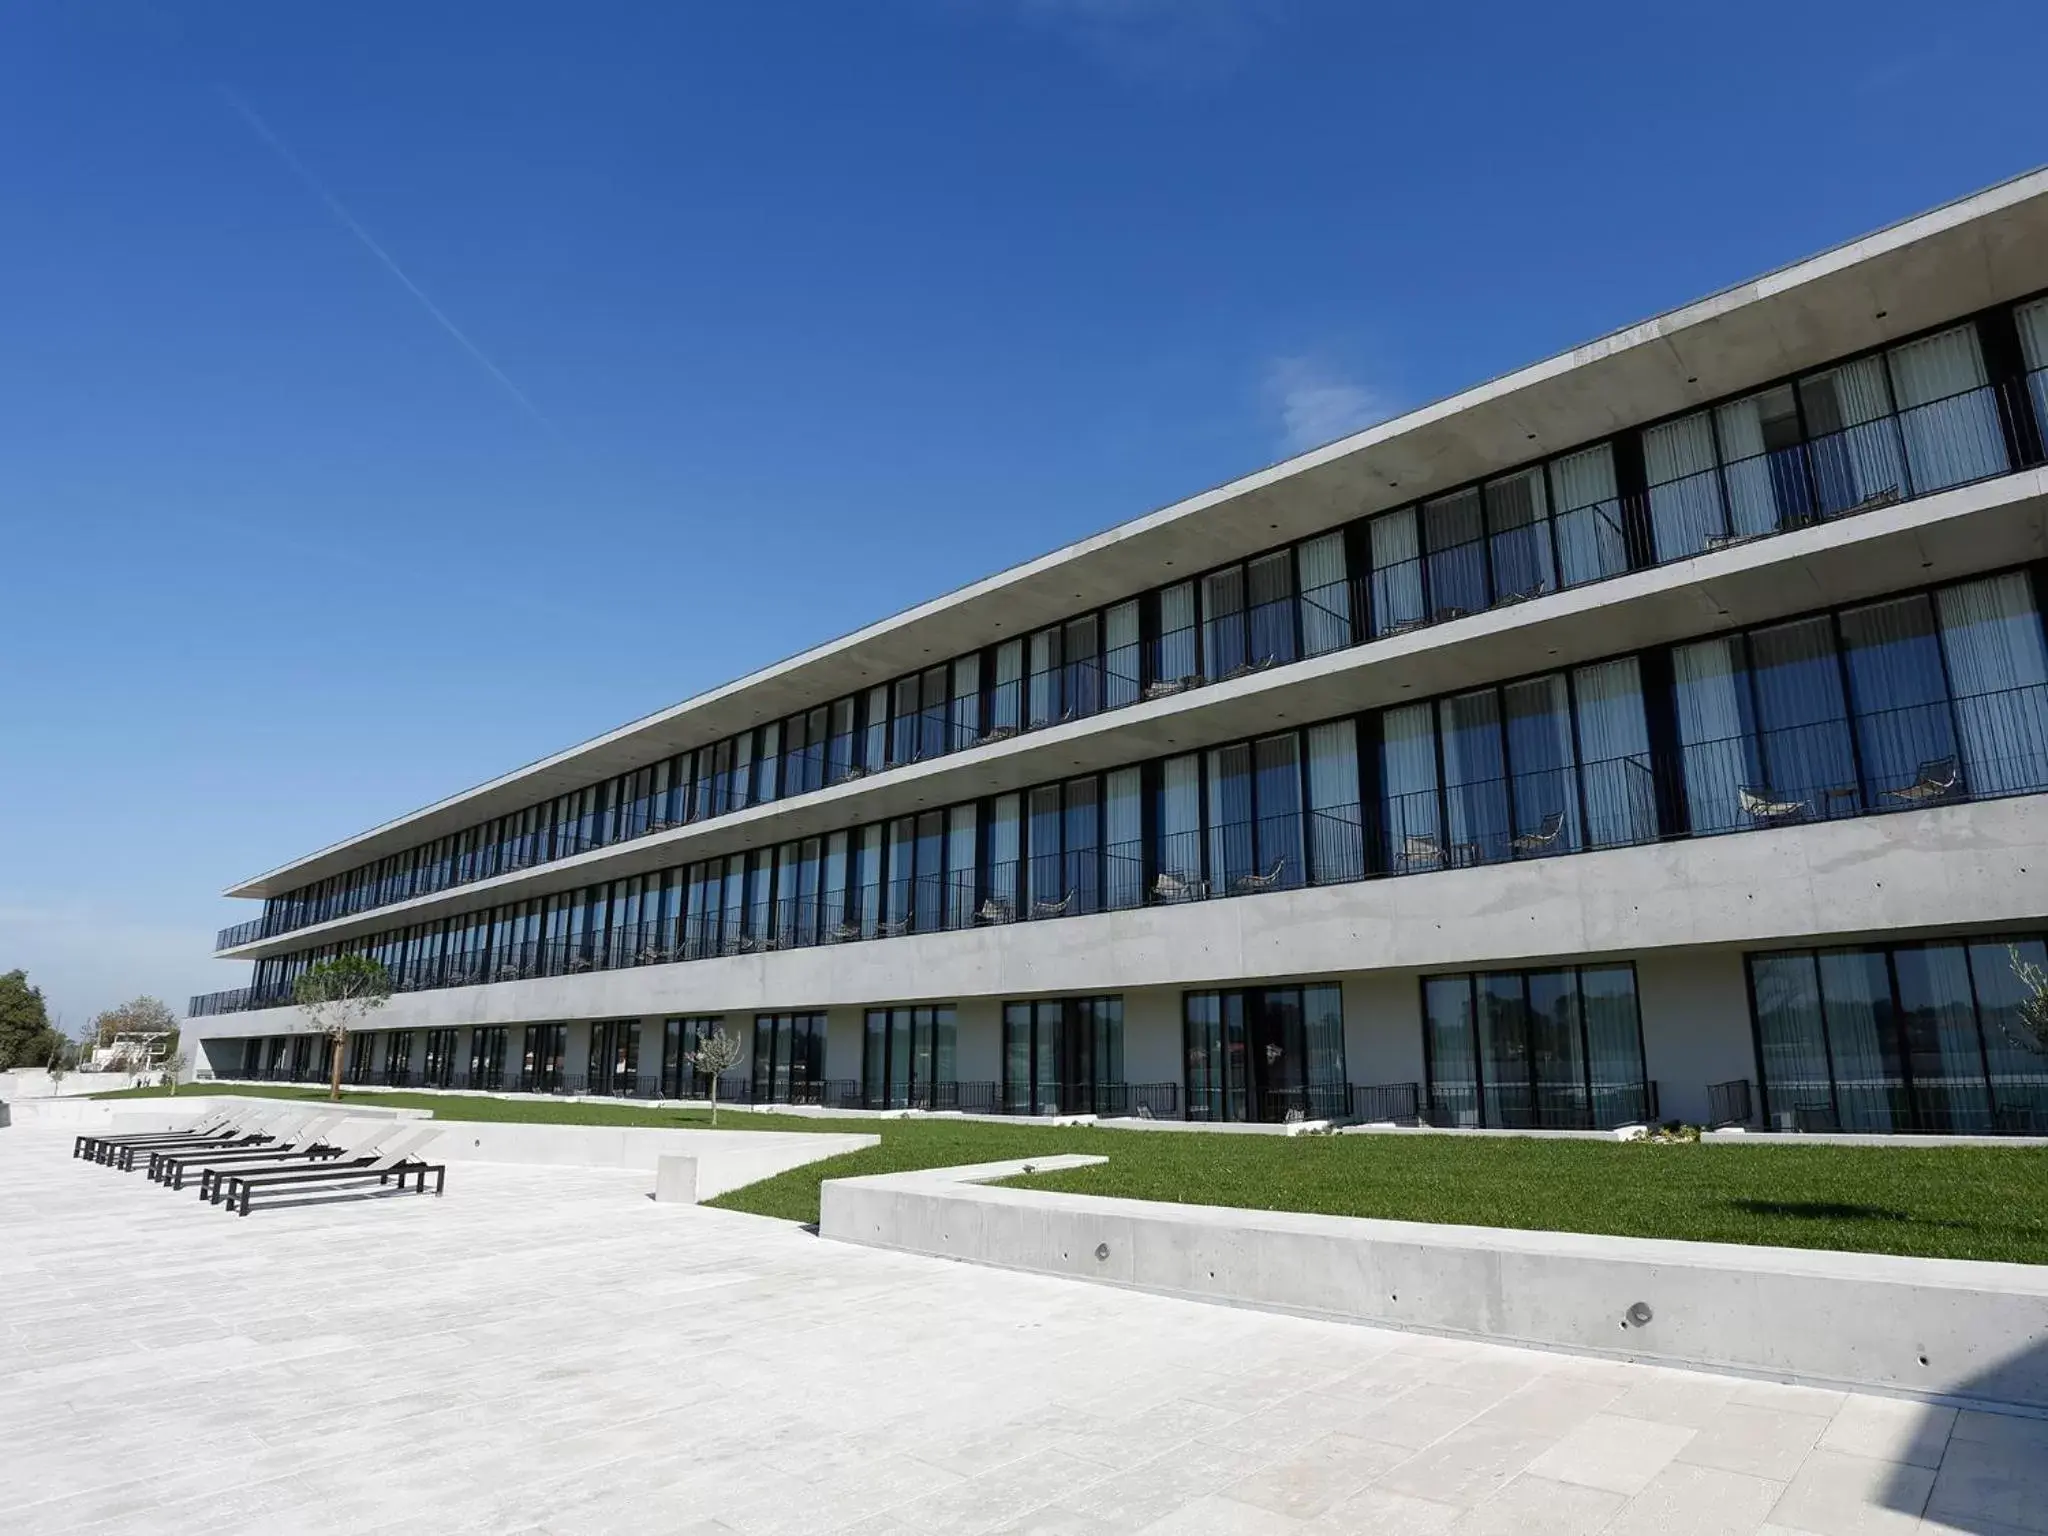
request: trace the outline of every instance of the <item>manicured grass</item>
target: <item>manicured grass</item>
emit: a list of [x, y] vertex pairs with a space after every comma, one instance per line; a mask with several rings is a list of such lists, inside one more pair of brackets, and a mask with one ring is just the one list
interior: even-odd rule
[[[798, 1221], [817, 1220], [819, 1183], [828, 1178], [1081, 1152], [1107, 1156], [1107, 1165], [1031, 1177], [1018, 1183], [1085, 1194], [1451, 1223], [2048, 1264], [2048, 1149], [1671, 1144], [1432, 1136], [1278, 1137], [991, 1124], [935, 1118], [904, 1120], [824, 1119], [738, 1110], [721, 1114], [721, 1129], [876, 1132], [882, 1145], [771, 1178], [710, 1202], [721, 1207]], [[379, 1092], [347, 1095], [352, 1101], [425, 1107], [444, 1119], [704, 1128], [706, 1110]], [[325, 1090], [233, 1087], [235, 1093], [323, 1100]]]

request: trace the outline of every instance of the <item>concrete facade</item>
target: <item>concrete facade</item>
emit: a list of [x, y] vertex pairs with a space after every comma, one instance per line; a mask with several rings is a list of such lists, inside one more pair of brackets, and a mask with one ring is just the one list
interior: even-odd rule
[[[1227, 564], [1286, 553], [1290, 605], [1308, 601], [1308, 538], [1343, 531], [1347, 640], [1210, 672], [1196, 687], [1147, 660], [1126, 699], [906, 758], [895, 747], [839, 782], [761, 803], [664, 818], [658, 830], [261, 936], [230, 933], [223, 955], [277, 968], [343, 947], [402, 942], [545, 902], [552, 916], [622, 882], [744, 868], [748, 901], [788, 877], [781, 849], [973, 810], [972, 913], [994, 895], [992, 809], [1000, 799], [1133, 772], [1144, 786], [1139, 888], [1174, 874], [1159, 831], [1167, 760], [1294, 735], [1298, 821], [1311, 807], [1310, 728], [1344, 723], [1360, 849], [1356, 872], [1283, 882], [1218, 866], [1224, 810], [1208, 756], [1195, 839], [1204, 897], [1071, 916], [1007, 909], [994, 920], [858, 943], [818, 922], [801, 944], [761, 945], [761, 916], [685, 961], [680, 943], [567, 965], [496, 964], [435, 975], [379, 1012], [369, 1076], [417, 1086], [428, 1072], [427, 1031], [453, 1031], [454, 1080], [479, 1028], [505, 1028], [513, 1059], [526, 1026], [563, 1025], [562, 1076], [581, 1085], [596, 1021], [640, 1021], [638, 1071], [611, 1091], [649, 1096], [678, 1089], [662, 1058], [665, 1020], [718, 1018], [750, 1048], [757, 1014], [823, 1014], [822, 1079], [880, 1093], [865, 1050], [868, 1009], [949, 1005], [958, 1084], [1006, 1085], [1004, 1004], [1080, 998], [1121, 1001], [1122, 1087], [1170, 1086], [1191, 1109], [1202, 1051], [1188, 994], [1326, 984], [1342, 999], [1342, 1089], [1433, 1084], [1427, 979], [1629, 964], [1645, 1097], [1633, 1113], [1696, 1121], [1730, 1118], [1728, 1087], [1764, 1083], [1750, 967], [1762, 952], [1947, 939], [2031, 940], [2048, 926], [2048, 664], [2030, 672], [2048, 597], [2048, 368], [2033, 357], [2032, 306], [2048, 289], [2048, 172], [2037, 172], [1125, 524], [232, 887], [229, 895], [272, 898], [742, 731], [764, 744], [782, 718], [862, 699], [1079, 614], [1133, 604], [1134, 650], [1162, 645], [1161, 595]], [[1642, 742], [1592, 764], [1578, 702], [1567, 702], [1571, 788], [1544, 792], [1591, 820], [1590, 767], [1639, 768], [1653, 824], [1604, 849], [1549, 855], [1526, 817], [1487, 851], [1432, 801], [1434, 856], [1416, 873], [1392, 824], [1386, 721], [1425, 700], [1442, 722], [1455, 700], [1613, 662], [1635, 663]], [[1677, 648], [1812, 618], [1828, 629], [1837, 717], [1739, 728], [1746, 756], [1717, 803], [1746, 808], [1717, 823], [1692, 805]], [[1920, 693], [1864, 699], [1846, 656], [1845, 610], [1903, 595], [1933, 613], [1944, 595], [1997, 580], [2033, 593], [2015, 628], [1993, 705], [1926, 649], [1950, 735], [1909, 732]], [[1778, 384], [1797, 401], [1797, 444], [1712, 460], [1723, 534], [1664, 552], [1656, 497], [1648, 444], [1680, 412], [1706, 419]], [[1542, 512], [1551, 575], [1530, 588], [1504, 579], [1494, 544], [1537, 524], [1502, 523], [1492, 487], [1529, 469], [1553, 487], [1567, 456], [1606, 452], [1614, 494], [1593, 505], [1627, 551], [1595, 579], [1563, 578], [1560, 490]], [[1363, 616], [1401, 560], [1377, 552], [1378, 514], [1417, 505], [1414, 562], [1440, 553], [1421, 533], [1430, 498], [1470, 490], [1484, 598], [1383, 627]], [[220, 1077], [262, 1070], [244, 1047], [303, 1031], [277, 987], [191, 1020], [195, 1070]], [[1770, 812], [1779, 738], [1835, 727], [1846, 762]], [[1894, 351], [1962, 335], [1984, 382], [1909, 393]], [[1775, 477], [1792, 465], [1814, 502], [1738, 533], [1732, 477], [1761, 467]], [[2048, 1077], [2008, 1087], [2013, 1101], [1942, 1129], [2048, 1130]], [[1888, 415], [1844, 415], [1815, 370], [1877, 366]], [[1438, 800], [1460, 791], [1449, 725], [1431, 724]], [[1963, 772], [1966, 727], [1998, 738], [1998, 763]], [[1988, 455], [1972, 473], [1911, 473], [1965, 451]], [[1894, 969], [1879, 1032], [1910, 1011]], [[1887, 732], [1922, 746], [1878, 772]], [[1820, 1098], [1860, 1073], [1828, 1056]], [[1912, 1098], [1911, 1080], [1873, 1089], [1859, 1078], [1843, 1089]], [[1855, 496], [1824, 500], [1827, 475], [1856, 481]], [[1087, 854], [1107, 865], [1108, 811]], [[1523, 749], [1496, 723], [1497, 764]], [[1978, 437], [1940, 435], [1974, 409]], [[1892, 453], [1892, 483], [1857, 466]], [[1976, 1092], [1999, 1078], [1984, 1046]]]

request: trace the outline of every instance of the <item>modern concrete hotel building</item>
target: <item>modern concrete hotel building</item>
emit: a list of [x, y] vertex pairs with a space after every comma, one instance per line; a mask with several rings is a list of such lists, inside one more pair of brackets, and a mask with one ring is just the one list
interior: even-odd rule
[[2048, 964], [2048, 170], [1997, 187], [1083, 540], [232, 887], [263, 915], [220, 935], [219, 953], [255, 963], [249, 987], [192, 1000], [198, 1069], [218, 1077], [323, 1075], [289, 992], [306, 964], [348, 950], [382, 959], [398, 990], [347, 1062], [358, 1081], [676, 1096], [693, 1091], [687, 1043], [714, 1020], [751, 1042], [736, 1087], [762, 1101], [1251, 1120], [1349, 1115], [1463, 1126], [1602, 1126], [1654, 1116], [1799, 1128], [2048, 1132], [2048, 1059], [2026, 1049], [2015, 955]]

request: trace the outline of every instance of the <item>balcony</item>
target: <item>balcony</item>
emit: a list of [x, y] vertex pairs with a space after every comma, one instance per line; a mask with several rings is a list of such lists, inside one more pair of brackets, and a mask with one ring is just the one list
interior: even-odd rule
[[[2032, 466], [2048, 433], [2048, 369], [2042, 369], [1650, 486], [1639, 492], [1569, 506], [1513, 524], [1479, 507], [1419, 519], [1370, 571], [1173, 627], [1153, 638], [1095, 649], [888, 722], [877, 762], [859, 765], [861, 732], [792, 749], [765, 778], [786, 799], [1051, 727], [1135, 706], [1503, 607], [1889, 506]], [[542, 828], [359, 885], [316, 903], [281, 903], [263, 918], [221, 930], [215, 948], [224, 950], [730, 814], [764, 802], [749, 774], [637, 799], [570, 825]], [[1426, 503], [1424, 513], [1459, 498]]]

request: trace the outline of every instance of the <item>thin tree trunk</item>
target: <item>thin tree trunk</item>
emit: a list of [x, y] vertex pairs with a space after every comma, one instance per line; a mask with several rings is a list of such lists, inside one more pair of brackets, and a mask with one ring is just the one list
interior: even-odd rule
[[710, 1080], [709, 1087], [709, 1093], [711, 1113], [711, 1124], [715, 1128], [717, 1124], [718, 1100], [717, 1096], [719, 1084], [717, 1076], [713, 1075]]
[[331, 1037], [331, 1068], [330, 1101], [339, 1102], [341, 1094], [345, 1037], [338, 1034]]

